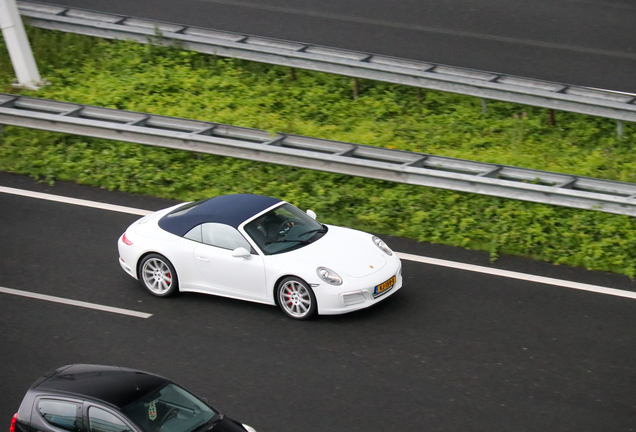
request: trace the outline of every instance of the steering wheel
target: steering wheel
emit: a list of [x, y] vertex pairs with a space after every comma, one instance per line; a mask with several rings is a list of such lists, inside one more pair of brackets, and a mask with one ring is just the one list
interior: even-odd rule
[[276, 230], [276, 239], [280, 239], [286, 236], [294, 225], [293, 221], [287, 220], [280, 224], [279, 226]]

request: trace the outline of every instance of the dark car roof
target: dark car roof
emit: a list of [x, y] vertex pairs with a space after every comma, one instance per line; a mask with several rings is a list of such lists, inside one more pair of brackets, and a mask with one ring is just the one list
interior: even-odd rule
[[184, 205], [165, 215], [158, 223], [161, 228], [176, 235], [182, 236], [196, 226], [203, 223], [223, 223], [237, 228], [242, 223], [253, 216], [278, 203], [283, 202], [279, 199], [261, 195], [247, 194], [221, 195], [204, 201]]
[[76, 364], [62, 367], [46, 375], [34, 383], [33, 389], [40, 391], [60, 392], [61, 393], [104, 401], [120, 408], [124, 407], [146, 395], [165, 386], [171, 381], [159, 376], [138, 370], [118, 367], [82, 364]]

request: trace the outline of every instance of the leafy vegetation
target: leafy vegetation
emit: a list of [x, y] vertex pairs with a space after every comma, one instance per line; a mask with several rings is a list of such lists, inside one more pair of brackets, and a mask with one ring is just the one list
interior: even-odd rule
[[[353, 99], [351, 78], [297, 70], [295, 81], [288, 68], [219, 58], [186, 51], [128, 42], [115, 42], [31, 28], [29, 33], [41, 73], [52, 85], [24, 94], [86, 104], [195, 119], [317, 137], [481, 161], [625, 181], [635, 181], [636, 155], [631, 150], [636, 142], [636, 129], [627, 123], [622, 140], [617, 137], [614, 121], [566, 113], [557, 113], [557, 124], [549, 125], [547, 110], [489, 101], [487, 114], [482, 114], [480, 100], [463, 96], [417, 89], [361, 80], [359, 97]], [[633, 218], [365, 179], [228, 158], [10, 127], [6, 127], [0, 143], [0, 170], [28, 174], [46, 181], [67, 180], [111, 189], [188, 200], [235, 192], [261, 193], [278, 197], [317, 211], [322, 221], [420, 240], [490, 251], [494, 259], [500, 253], [511, 253], [558, 263], [619, 272], [632, 276], [636, 274], [636, 225]], [[5, 48], [0, 46], [0, 83], [6, 92], [16, 91], [9, 85], [14, 77]]]

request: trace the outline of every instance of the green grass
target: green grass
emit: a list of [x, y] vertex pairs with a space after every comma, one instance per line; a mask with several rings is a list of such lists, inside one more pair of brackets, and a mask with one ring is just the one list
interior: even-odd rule
[[[617, 139], [615, 121], [559, 112], [556, 126], [549, 125], [547, 110], [491, 101], [487, 114], [482, 114], [480, 99], [425, 90], [420, 97], [414, 88], [362, 80], [360, 96], [353, 100], [351, 78], [298, 70], [294, 81], [289, 69], [128, 42], [118, 42], [29, 28], [29, 33], [42, 76], [51, 82], [51, 86], [23, 94], [72, 102], [209, 121], [357, 143], [516, 166], [624, 181], [634, 181], [636, 132], [633, 124], [626, 124], [623, 139]], [[322, 221], [427, 241], [490, 251], [494, 259], [499, 253], [510, 253], [554, 262], [634, 275], [636, 270], [636, 227], [632, 218], [392, 183], [159, 148], [7, 127], [0, 143], [0, 170], [28, 174], [46, 181], [65, 180], [136, 193], [188, 200], [232, 192], [262, 193], [279, 197], [299, 206], [316, 210]], [[5, 92], [16, 91], [9, 85], [14, 78], [5, 48], [0, 46], [0, 80]]]

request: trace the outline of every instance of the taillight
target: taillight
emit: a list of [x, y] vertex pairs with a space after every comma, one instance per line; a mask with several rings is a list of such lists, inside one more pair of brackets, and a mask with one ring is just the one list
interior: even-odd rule
[[122, 237], [122, 241], [127, 245], [133, 245], [133, 242], [128, 239], [125, 233], [124, 233]]
[[10, 427], [10, 431], [8, 432], [16, 432], [17, 414], [17, 413], [13, 416]]

